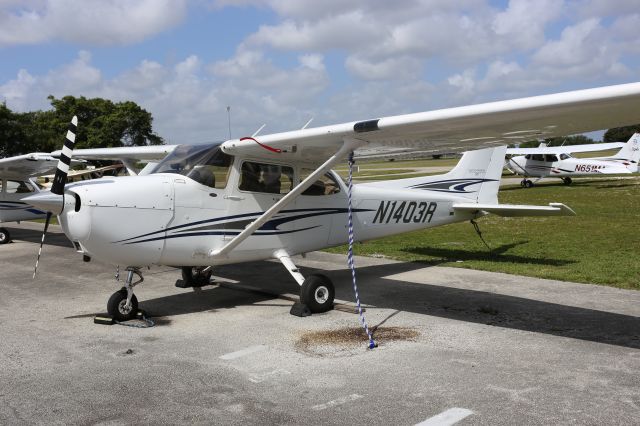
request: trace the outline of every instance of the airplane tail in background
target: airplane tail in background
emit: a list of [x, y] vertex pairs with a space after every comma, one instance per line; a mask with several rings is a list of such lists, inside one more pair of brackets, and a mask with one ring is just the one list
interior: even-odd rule
[[506, 150], [506, 146], [497, 147], [465, 152], [455, 168], [446, 174], [372, 183], [366, 185], [389, 189], [407, 189], [431, 191], [467, 198], [472, 202], [478, 203], [497, 204], [498, 200], [497, 195], [499, 188]]
[[640, 161], [640, 133], [635, 133], [623, 147], [615, 155], [611, 157], [612, 159], [627, 160], [632, 162], [636, 164]]

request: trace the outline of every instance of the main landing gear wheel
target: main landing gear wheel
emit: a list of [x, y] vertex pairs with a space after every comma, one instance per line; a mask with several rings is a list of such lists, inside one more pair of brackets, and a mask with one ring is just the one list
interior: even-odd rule
[[562, 178], [564, 184], [566, 185], [570, 185], [572, 183], [572, 179], [569, 177], [564, 177], [566, 178]]
[[201, 287], [210, 284], [210, 280], [212, 275], [212, 267], [208, 266], [203, 266], [193, 267], [187, 266], [182, 268], [182, 276], [183, 280], [187, 287]]
[[11, 240], [10, 234], [8, 230], [5, 228], [0, 228], [0, 245], [9, 243]]
[[531, 188], [533, 186], [533, 182], [532, 181], [527, 179], [523, 179], [521, 182], [521, 186], [527, 188]]
[[107, 307], [108, 314], [118, 321], [127, 321], [135, 318], [138, 311], [138, 301], [136, 295], [132, 295], [130, 306], [127, 306], [127, 291], [124, 287], [113, 294], [108, 300]]
[[326, 312], [332, 309], [335, 296], [335, 289], [330, 279], [324, 275], [318, 274], [314, 274], [307, 277], [301, 286], [300, 301], [307, 306], [312, 313], [321, 313]]

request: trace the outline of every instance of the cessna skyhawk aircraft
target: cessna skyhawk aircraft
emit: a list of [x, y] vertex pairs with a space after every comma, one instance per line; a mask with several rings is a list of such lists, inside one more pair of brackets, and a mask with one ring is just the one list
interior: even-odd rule
[[[340, 124], [195, 146], [179, 146], [146, 176], [109, 178], [65, 186], [65, 173], [71, 156], [77, 120], [72, 121], [51, 192], [30, 196], [24, 201], [57, 215], [64, 232], [81, 254], [126, 267], [128, 272], [124, 287], [112, 295], [107, 304], [109, 314], [119, 321], [135, 317], [139, 305], [132, 287], [142, 282], [141, 267], [149, 265], [181, 265], [187, 285], [207, 284], [214, 266], [273, 258], [278, 259], [301, 287], [300, 299], [313, 313], [331, 310], [335, 287], [325, 275], [303, 276], [290, 258], [294, 255], [345, 243], [352, 231], [358, 241], [469, 220], [491, 213], [503, 216], [573, 215], [572, 210], [561, 203], [539, 206], [498, 204], [497, 195], [507, 142], [572, 134], [639, 122], [640, 83], [620, 85]], [[485, 148], [465, 153], [455, 169], [443, 175], [347, 186], [331, 168], [360, 147], [375, 145], [404, 146], [445, 151]], [[347, 229], [347, 216], [353, 205], [353, 229]]]
[[[60, 154], [60, 150], [52, 153], [33, 153], [0, 159], [0, 223], [46, 218], [46, 211], [42, 211], [22, 201], [23, 197], [42, 192], [34, 178], [45, 175], [55, 170]], [[156, 165], [152, 162], [163, 158], [174, 149], [176, 145], [159, 145], [157, 146], [130, 147], [87, 149], [76, 150], [76, 157], [85, 160], [119, 160], [126, 166], [129, 174], [138, 174], [133, 166], [136, 161], [150, 161], [151, 166]], [[11, 241], [10, 232], [5, 228], [0, 226], [0, 245]], [[145, 173], [144, 169], [139, 173]]]
[[[571, 184], [573, 176], [595, 176], [607, 174], [623, 174], [634, 173], [638, 171], [638, 162], [640, 158], [640, 133], [635, 133], [627, 143], [606, 143], [551, 147], [543, 146], [536, 148], [507, 148], [507, 155], [518, 155], [509, 158], [504, 165], [513, 173], [525, 176], [520, 185], [529, 188], [535, 184], [527, 177], [538, 177], [538, 181], [544, 177], [560, 177], [566, 185]], [[608, 157], [576, 158], [572, 157], [570, 153], [600, 151], [615, 148], [621, 148], [616, 154]]]

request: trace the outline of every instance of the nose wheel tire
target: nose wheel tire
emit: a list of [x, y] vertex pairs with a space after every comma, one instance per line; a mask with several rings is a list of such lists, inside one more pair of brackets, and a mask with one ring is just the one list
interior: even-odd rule
[[187, 287], [201, 287], [210, 284], [212, 273], [212, 267], [209, 266], [205, 267], [193, 267], [187, 266], [182, 268], [182, 277]]
[[0, 228], [0, 245], [9, 243], [10, 241], [11, 243], [11, 239], [9, 231], [5, 228]]
[[562, 179], [564, 184], [566, 185], [570, 185], [572, 183], [572, 179], [569, 177], [567, 177]]
[[307, 306], [312, 313], [322, 313], [333, 309], [333, 303], [335, 296], [335, 289], [330, 279], [324, 275], [318, 274], [314, 274], [307, 277], [301, 286], [300, 301]]
[[124, 287], [111, 295], [108, 301], [107, 306], [108, 314], [118, 321], [127, 321], [135, 318], [138, 311], [138, 301], [135, 295], [132, 295], [130, 306], [126, 307], [127, 295], [127, 291]]

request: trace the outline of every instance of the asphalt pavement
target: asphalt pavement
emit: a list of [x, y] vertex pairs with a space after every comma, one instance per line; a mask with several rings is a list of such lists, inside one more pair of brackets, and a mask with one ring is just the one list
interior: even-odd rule
[[301, 318], [288, 314], [298, 286], [278, 262], [269, 261], [216, 268], [216, 285], [193, 290], [174, 287], [179, 270], [156, 266], [145, 272], [145, 282], [135, 289], [141, 306], [155, 321], [153, 328], [95, 325], [92, 317], [105, 311], [107, 298], [121, 286], [114, 279], [115, 267], [95, 261], [84, 263], [55, 225], [47, 239], [37, 279], [31, 280], [42, 223], [8, 227], [16, 241], [0, 247], [0, 366], [0, 424], [378, 424], [382, 425], [447, 424], [637, 424], [640, 416], [640, 292], [583, 284], [360, 257], [356, 259], [359, 288], [367, 320], [380, 347], [369, 351], [366, 337], [358, 333], [359, 319], [353, 312], [353, 291], [345, 256], [314, 252], [297, 261], [303, 273], [323, 272], [336, 284], [337, 298], [348, 304], [327, 313]]

